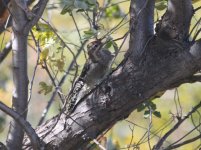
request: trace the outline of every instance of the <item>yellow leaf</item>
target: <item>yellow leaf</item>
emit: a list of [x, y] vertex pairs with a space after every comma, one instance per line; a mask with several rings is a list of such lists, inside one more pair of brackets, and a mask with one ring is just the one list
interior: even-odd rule
[[40, 54], [40, 62], [46, 60], [48, 56], [49, 52], [49, 49], [47, 49], [43, 50]]

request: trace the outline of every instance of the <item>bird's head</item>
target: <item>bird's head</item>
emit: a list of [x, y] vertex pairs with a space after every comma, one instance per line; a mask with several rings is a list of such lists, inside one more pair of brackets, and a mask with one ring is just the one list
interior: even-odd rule
[[103, 44], [102, 44], [101, 40], [95, 40], [97, 41], [93, 41], [87, 45], [87, 48], [88, 52], [93, 52], [97, 50], [102, 48]]

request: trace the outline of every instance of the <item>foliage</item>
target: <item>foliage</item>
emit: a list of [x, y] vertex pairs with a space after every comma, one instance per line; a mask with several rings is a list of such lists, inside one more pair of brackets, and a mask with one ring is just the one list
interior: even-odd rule
[[89, 11], [97, 8], [95, 7], [98, 7], [96, 1], [97, 0], [62, 0], [62, 5], [64, 5], [63, 10], [62, 8], [61, 14], [64, 14], [72, 12], [73, 9], [76, 9], [78, 11], [84, 11], [88, 10]]

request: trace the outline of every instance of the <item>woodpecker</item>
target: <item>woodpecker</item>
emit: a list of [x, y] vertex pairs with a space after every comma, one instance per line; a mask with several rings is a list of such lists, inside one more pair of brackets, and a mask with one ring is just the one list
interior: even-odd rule
[[103, 47], [103, 42], [102, 44], [101, 40], [97, 40], [92, 42], [87, 45], [88, 57], [88, 58], [78, 79], [76, 80], [72, 90], [71, 91], [69, 98], [69, 104], [68, 111], [69, 111], [73, 110], [76, 105], [83, 96], [96, 85], [100, 83], [107, 74], [109, 73], [114, 56], [110, 51]]

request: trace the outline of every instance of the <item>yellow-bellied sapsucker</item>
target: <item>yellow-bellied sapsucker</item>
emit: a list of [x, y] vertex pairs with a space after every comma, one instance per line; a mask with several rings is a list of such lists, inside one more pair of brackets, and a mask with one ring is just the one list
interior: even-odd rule
[[85, 95], [87, 91], [91, 89], [96, 85], [101, 82], [104, 77], [109, 73], [114, 56], [110, 51], [103, 47], [103, 42], [102, 44], [101, 40], [97, 40], [88, 44], [87, 48], [88, 52], [88, 58], [80, 75], [78, 79], [76, 80], [72, 90], [71, 91], [69, 98], [68, 97], [69, 101], [68, 111], [72, 111], [76, 105], [80, 100]]

